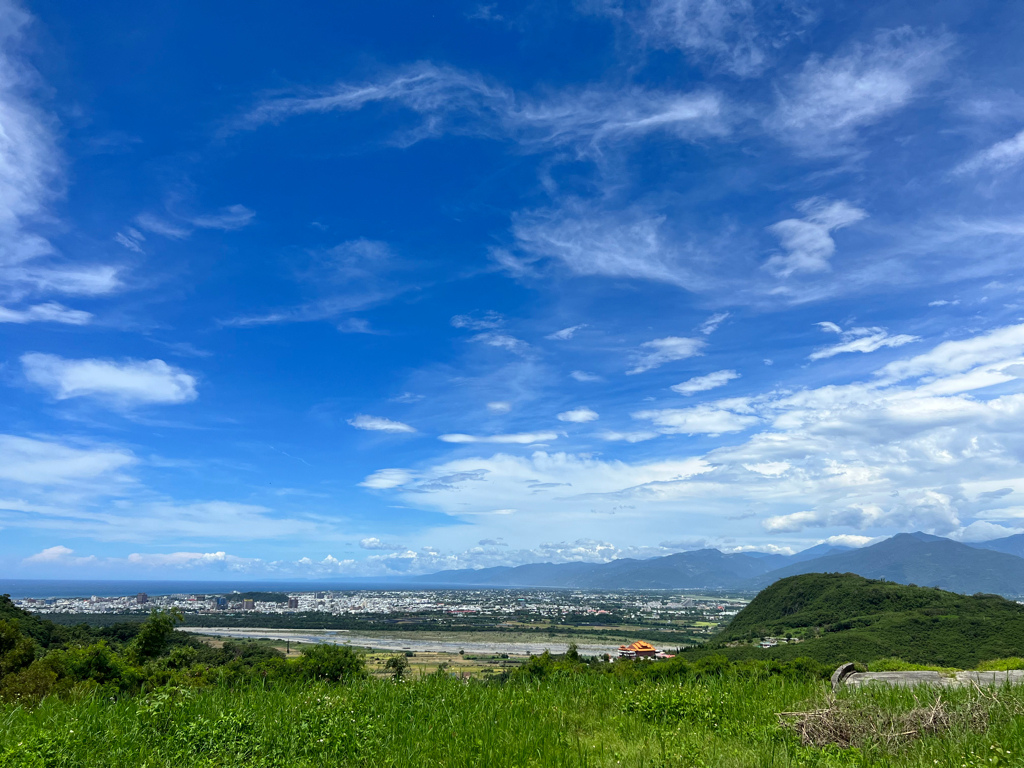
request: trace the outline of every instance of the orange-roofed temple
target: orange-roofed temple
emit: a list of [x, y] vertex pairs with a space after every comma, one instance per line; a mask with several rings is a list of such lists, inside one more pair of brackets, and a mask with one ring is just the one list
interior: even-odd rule
[[658, 653], [657, 649], [652, 645], [644, 641], [637, 641], [627, 646], [619, 646], [619, 656], [625, 658], [654, 658]]

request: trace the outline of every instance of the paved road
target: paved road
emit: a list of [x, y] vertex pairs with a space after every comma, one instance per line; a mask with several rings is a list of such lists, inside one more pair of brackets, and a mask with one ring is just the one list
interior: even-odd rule
[[[564, 653], [568, 647], [566, 643], [554, 642], [456, 642], [421, 639], [374, 637], [339, 631], [314, 632], [299, 630], [277, 630], [185, 627], [180, 630], [205, 635], [232, 638], [260, 638], [293, 641], [303, 643], [327, 643], [396, 651], [457, 653], [461, 650], [474, 654], [538, 655], [549, 649], [554, 654]], [[578, 651], [584, 655], [600, 655], [606, 653], [617, 655], [618, 645], [578, 644]]]
[[871, 683], [893, 686], [910, 686], [925, 684], [942, 687], [955, 687], [977, 685], [983, 686], [1024, 683], [1024, 669], [996, 672], [981, 672], [965, 671], [949, 674], [931, 671], [881, 672], [854, 673], [845, 678], [845, 685], [852, 687], [860, 687]]

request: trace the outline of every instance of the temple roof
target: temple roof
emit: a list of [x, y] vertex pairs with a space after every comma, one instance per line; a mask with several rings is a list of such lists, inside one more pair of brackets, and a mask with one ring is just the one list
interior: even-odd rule
[[644, 641], [637, 641], [627, 646], [620, 646], [619, 650], [636, 651], [634, 652], [647, 651], [653, 652], [657, 649], [652, 645]]

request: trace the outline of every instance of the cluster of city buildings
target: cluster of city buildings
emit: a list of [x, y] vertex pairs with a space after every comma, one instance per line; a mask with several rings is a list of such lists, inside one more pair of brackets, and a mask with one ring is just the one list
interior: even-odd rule
[[710, 628], [731, 618], [746, 604], [745, 600], [698, 596], [556, 590], [435, 590], [416, 591], [301, 591], [282, 593], [253, 593], [255, 597], [241, 593], [148, 595], [142, 592], [132, 595], [110, 597], [100, 596], [15, 599], [15, 603], [25, 609], [44, 614], [120, 614], [147, 613], [152, 609], [177, 609], [184, 613], [250, 612], [277, 614], [317, 612], [338, 615], [384, 616], [429, 614], [444, 617], [488, 617], [508, 621], [524, 618], [571, 622], [670, 622], [683, 619], [696, 624], [707, 623]]

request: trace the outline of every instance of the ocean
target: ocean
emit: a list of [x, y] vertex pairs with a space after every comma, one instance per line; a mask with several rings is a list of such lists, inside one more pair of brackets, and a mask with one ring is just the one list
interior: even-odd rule
[[297, 592], [353, 590], [421, 590], [429, 587], [422, 584], [401, 584], [394, 582], [357, 581], [339, 582], [294, 580], [284, 581], [253, 580], [241, 581], [112, 580], [48, 580], [0, 579], [0, 594], [9, 594], [11, 598], [38, 598], [105, 597], [126, 596], [144, 592], [150, 595], [191, 594], [222, 594], [237, 591], [264, 591]]

